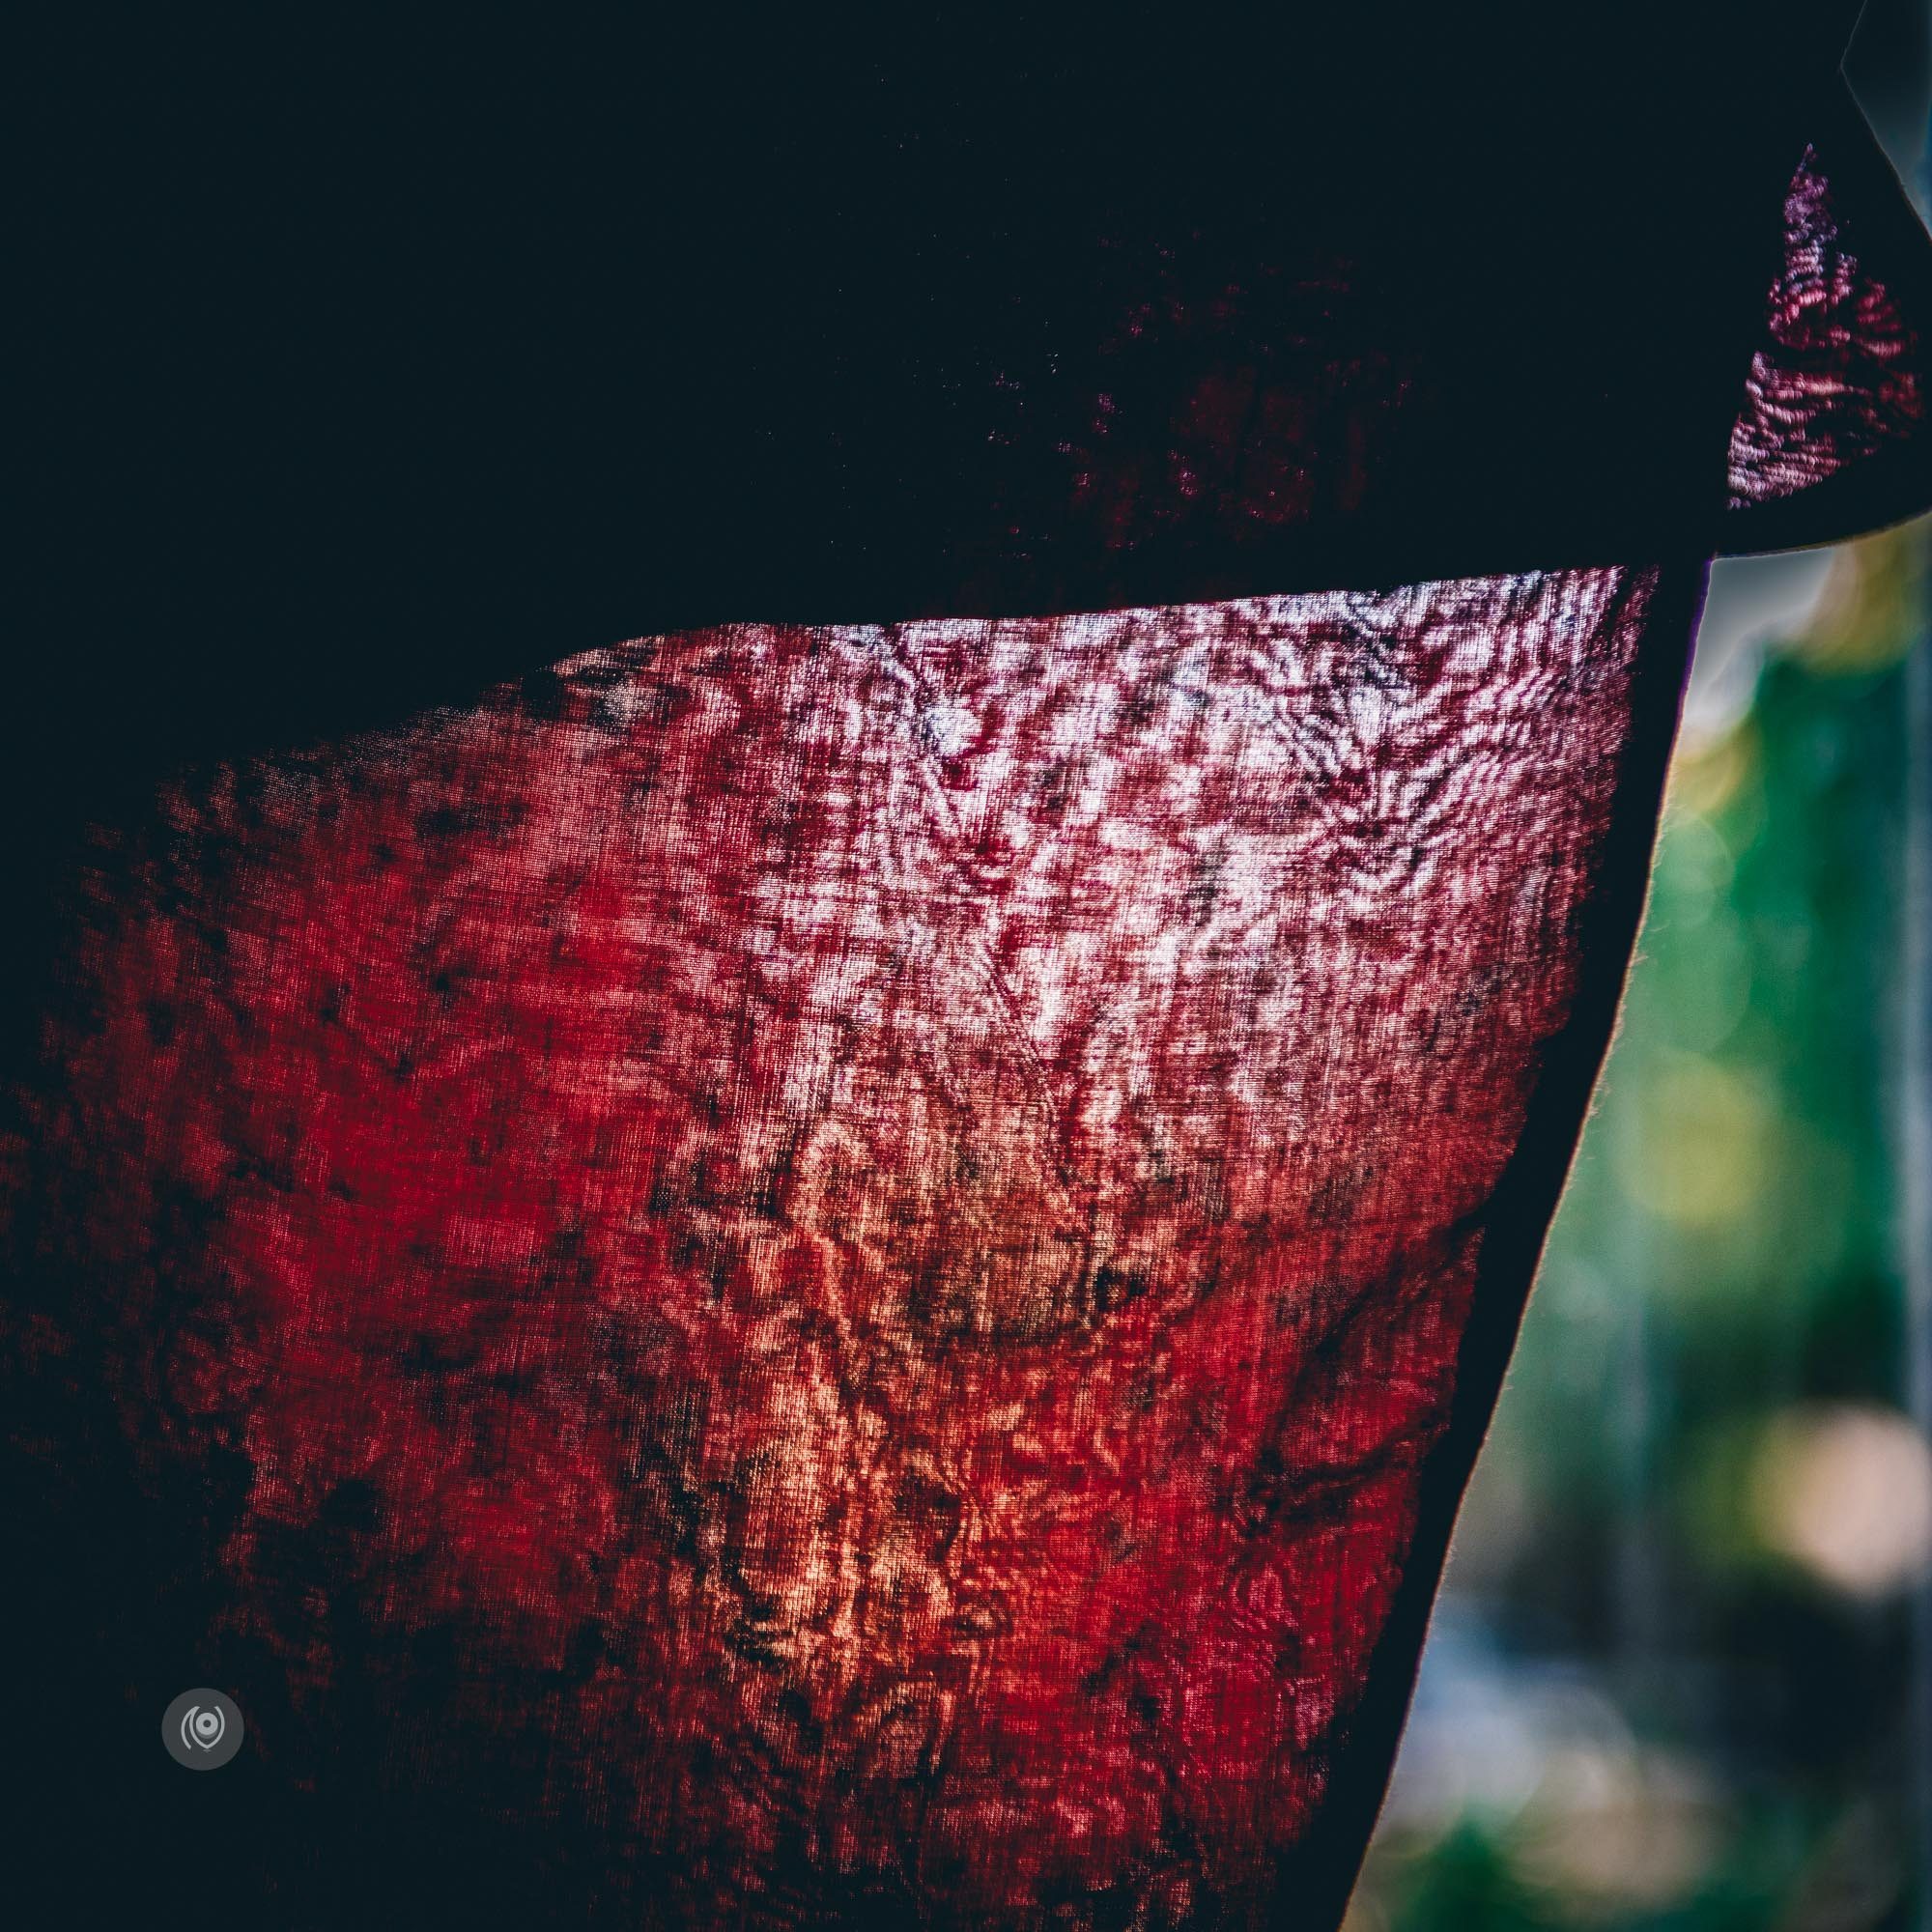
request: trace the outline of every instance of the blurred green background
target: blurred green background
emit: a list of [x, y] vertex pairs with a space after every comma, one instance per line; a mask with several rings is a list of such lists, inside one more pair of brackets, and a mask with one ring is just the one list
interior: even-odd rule
[[1922, 1924], [1925, 1881], [1914, 1810], [1924, 1747], [1913, 1609], [1932, 1559], [1932, 1455], [1909, 1417], [1902, 1212], [1910, 651], [1926, 627], [1925, 531], [1889, 533], [1808, 561], [1721, 567], [1670, 785], [1649, 908], [1617, 1037], [1459, 1533], [1395, 1781], [1348, 1932], [1584, 1926], [1851, 1932]]

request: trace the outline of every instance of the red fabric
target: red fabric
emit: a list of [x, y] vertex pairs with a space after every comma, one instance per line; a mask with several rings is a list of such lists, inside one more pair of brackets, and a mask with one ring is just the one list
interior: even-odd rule
[[[82, 1176], [70, 1231], [103, 1285], [115, 1387], [144, 1461], [233, 1444], [253, 1474], [219, 1546], [224, 1625], [261, 1636], [291, 1683], [288, 1725], [255, 1724], [263, 1752], [301, 1764], [301, 1717], [341, 1690], [331, 1595], [352, 1584], [381, 1631], [456, 1630], [469, 1682], [445, 1721], [488, 1734], [505, 1670], [564, 1673], [547, 1717], [555, 1805], [591, 1808], [679, 1863], [677, 1889], [695, 1922], [731, 1924], [818, 1870], [881, 1883], [988, 1923], [1053, 1893], [1181, 1918], [1205, 1896], [1262, 1908], [1273, 1858], [1317, 1822], [1414, 1523], [1418, 1468], [1443, 1425], [1489, 1202], [1577, 972], [1574, 931], [1599, 867], [1654, 576], [1601, 572], [1062, 620], [697, 633], [572, 661], [537, 689], [341, 750], [212, 774], [170, 796], [163, 832], [117, 850], [84, 958], [90, 1023], [59, 1045], [70, 1085], [44, 1129]], [[330, 1574], [288, 1572], [343, 1485], [360, 1486], [368, 1518]]]
[[[1543, 1211], [1498, 1190], [1538, 1133], [1562, 1156], [1585, 1094], [1542, 1085], [1577, 1010], [1596, 908], [1639, 874], [1655, 794], [1631, 748], [1662, 730], [1689, 605], [1673, 571], [1634, 566], [1065, 617], [686, 632], [591, 655], [394, 732], [185, 774], [150, 820], [100, 832], [13, 1170], [14, 1254], [52, 1288], [13, 1337], [28, 1359], [105, 1390], [136, 1493], [165, 1502], [204, 1674], [232, 1690], [285, 1815], [358, 1780], [406, 1815], [430, 1793], [526, 1835], [554, 1827], [578, 1848], [568, 1885], [665, 1923], [803, 1926], [887, 1910], [961, 1925], [1261, 1923], [1324, 1833], [1346, 1871], [1367, 1820], [1333, 1807], [1386, 1770], [1368, 1699], [1401, 1698], [1420, 1627], [1393, 1617], [1417, 1536], [1425, 1599], [1459, 1478], [1425, 1495], [1458, 1392], [1477, 1287], [1507, 1316], [1524, 1293]], [[1741, 500], [1825, 476], [1922, 410], [1916, 344], [1833, 243], [1829, 195], [1808, 159], [1791, 195], [1792, 258], [1731, 453]], [[27, 1445], [54, 1467], [74, 1459], [56, 1424]]]
[[1841, 474], [1888, 449], [1908, 447], [1926, 416], [1925, 372], [1918, 328], [1881, 268], [1868, 261], [1858, 225], [1847, 213], [1814, 147], [1807, 147], [1786, 194], [1784, 267], [1770, 290], [1765, 345], [1753, 355], [1744, 407], [1733, 430], [1729, 455], [1730, 505], [1733, 511], [1789, 497]]

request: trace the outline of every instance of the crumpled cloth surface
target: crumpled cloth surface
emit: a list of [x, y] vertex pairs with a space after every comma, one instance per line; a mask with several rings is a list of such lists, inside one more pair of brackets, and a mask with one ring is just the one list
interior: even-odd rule
[[270, 1765], [298, 1776], [342, 1673], [337, 1605], [354, 1595], [379, 1704], [408, 1677], [411, 1638], [449, 1632], [462, 1672], [434, 1727], [480, 1754], [510, 1687], [548, 1682], [549, 1804], [604, 1818], [692, 1923], [807, 1922], [812, 1873], [974, 1923], [1019, 1922], [1052, 1898], [1077, 1922], [1163, 1922], [1264, 1909], [1279, 1856], [1313, 1828], [1403, 1567], [1423, 1463], [1444, 1425], [1492, 1199], [1577, 975], [1577, 923], [1599, 873], [1657, 572], [1600, 571], [1050, 620], [696, 633], [586, 656], [464, 715], [182, 781], [150, 831], [103, 853], [44, 1147], [71, 1165], [58, 1236], [89, 1283], [128, 1435], [146, 1463], [229, 1446], [248, 1470], [215, 1534], [220, 1622], [285, 1677], [233, 1676]]
[[[99, 829], [69, 896], [72, 925], [38, 1074], [5, 1141], [16, 1443], [78, 1498], [106, 1465], [153, 1534], [154, 1601], [89, 1608], [123, 1651], [150, 1621], [246, 1711], [262, 1828], [251, 1887], [320, 1885], [329, 1829], [472, 1851], [475, 1899], [667, 1926], [1331, 1924], [1374, 1811], [1453, 1507], [1502, 1367], [1493, 1333], [1471, 1368], [1471, 1326], [1511, 1327], [1614, 1006], [1695, 596], [1695, 560], [1059, 616], [690, 631], [591, 653], [398, 728], [180, 771], [146, 812]], [[1924, 411], [1916, 337], [1851, 248], [1813, 154], [1792, 185], [1787, 261], [1730, 452], [1734, 502], [1789, 495], [1911, 431]]]

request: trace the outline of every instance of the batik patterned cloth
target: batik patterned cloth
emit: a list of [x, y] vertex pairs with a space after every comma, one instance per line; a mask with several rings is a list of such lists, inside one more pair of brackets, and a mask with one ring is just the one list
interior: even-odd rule
[[[1333, 1923], [1381, 1784], [1447, 1531], [1607, 1030], [1635, 912], [1698, 576], [1694, 559], [1059, 616], [693, 630], [597, 651], [399, 727], [180, 771], [148, 810], [99, 828], [71, 889], [69, 946], [9, 1154], [19, 1441], [79, 1507], [100, 1468], [151, 1535], [155, 1602], [90, 1610], [122, 1638], [134, 1701], [192, 1664], [245, 1710], [263, 1895], [304, 1896], [355, 1843], [416, 1846], [472, 1910], [707, 1927], [888, 1921], [980, 1926]], [[1905, 435], [1924, 413], [1917, 339], [1844, 237], [1814, 153], [1791, 190], [1789, 259], [1731, 451], [1736, 502], [1775, 500]]]

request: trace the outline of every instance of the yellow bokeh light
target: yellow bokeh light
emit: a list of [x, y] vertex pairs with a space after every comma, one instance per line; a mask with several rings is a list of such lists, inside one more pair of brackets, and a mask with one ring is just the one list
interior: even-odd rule
[[1689, 1229], [1712, 1228], [1737, 1220], [1757, 1200], [1766, 1180], [1775, 1123], [1771, 1108], [1759, 1087], [1713, 1061], [1692, 1055], [1672, 1055], [1645, 1084], [1635, 1130], [1615, 1151], [1616, 1175], [1630, 1199], [1662, 1220]]
[[1766, 1546], [1802, 1565], [1819, 1579], [1851, 1596], [1877, 1599], [1904, 1588], [1925, 1576], [1932, 1563], [1932, 1451], [1921, 1433], [1902, 1413], [1873, 1406], [1802, 1406], [1782, 1412], [1766, 1430], [1752, 1463], [1749, 1491], [1751, 1520]]

